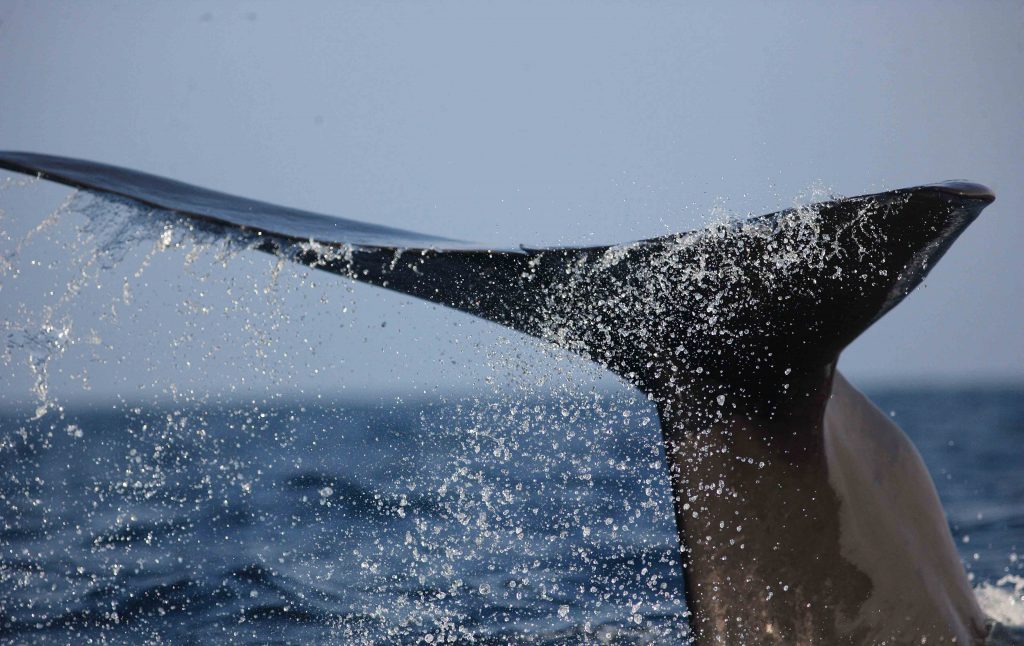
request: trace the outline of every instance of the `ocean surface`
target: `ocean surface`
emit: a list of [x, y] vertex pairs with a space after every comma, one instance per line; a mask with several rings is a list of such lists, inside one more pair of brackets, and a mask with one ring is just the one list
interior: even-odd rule
[[[590, 393], [569, 397], [429, 399], [418, 401], [236, 401], [161, 407], [121, 405], [67, 407], [32, 421], [33, 410], [8, 410], [0, 415], [0, 640], [4, 643], [370, 643], [679, 643], [688, 637], [668, 483], [653, 409], [630, 393]], [[964, 563], [988, 610], [1019, 621], [1024, 591], [1024, 388], [876, 389], [868, 392], [914, 439], [935, 479]]]

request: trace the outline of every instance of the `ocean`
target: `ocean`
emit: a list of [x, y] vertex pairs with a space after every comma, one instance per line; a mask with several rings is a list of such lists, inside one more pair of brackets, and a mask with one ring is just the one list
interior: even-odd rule
[[[655, 411], [641, 398], [627, 392], [592, 392], [570, 396], [458, 397], [401, 401], [347, 398], [343, 400], [227, 401], [169, 406], [120, 404], [68, 406], [33, 421], [33, 409], [9, 409], [0, 416], [0, 639], [5, 643], [191, 644], [195, 643], [484, 644], [681, 643], [688, 635], [676, 536]], [[987, 610], [1011, 623], [1024, 617], [1024, 388], [1008, 387], [878, 388], [868, 394], [907, 431], [921, 452], [939, 490], [961, 557]]]

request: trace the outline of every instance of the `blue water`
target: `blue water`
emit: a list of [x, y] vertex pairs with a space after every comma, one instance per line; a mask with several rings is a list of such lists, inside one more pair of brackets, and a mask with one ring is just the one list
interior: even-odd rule
[[[609, 640], [625, 643], [680, 643], [687, 633], [676, 541], [656, 417], [645, 403], [628, 394], [592, 394], [571, 398], [385, 402], [242, 402], [160, 407], [115, 406], [70, 408], [30, 422], [28, 411], [0, 415], [0, 638], [10, 643], [588, 643]], [[909, 433], [924, 456], [940, 491], [958, 546], [975, 584], [1024, 573], [1019, 555], [1024, 547], [1024, 389], [875, 390], [871, 397]]]

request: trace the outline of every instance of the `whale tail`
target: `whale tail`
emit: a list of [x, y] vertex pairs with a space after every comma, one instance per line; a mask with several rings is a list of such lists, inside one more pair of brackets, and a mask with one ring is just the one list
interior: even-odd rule
[[[823, 428], [836, 362], [842, 349], [918, 285], [955, 239], [995, 197], [984, 186], [952, 181], [830, 201], [694, 231], [620, 245], [582, 248], [492, 248], [306, 212], [227, 195], [127, 169], [79, 160], [25, 153], [0, 153], [0, 167], [164, 209], [180, 216], [251, 233], [257, 248], [321, 269], [454, 308], [555, 343], [599, 362], [646, 392], [657, 403], [672, 483], [692, 624], [698, 636], [720, 635], [727, 641], [768, 640], [775, 630], [783, 643], [803, 631], [825, 644], [852, 640], [840, 627], [865, 606], [872, 585], [841, 549], [838, 496], [830, 484]], [[784, 581], [791, 583], [796, 594], [764, 593]], [[734, 620], [737, 605], [752, 622]]]
[[675, 389], [699, 368], [700, 380], [750, 384], [751, 403], [758, 409], [755, 385], [768, 375], [812, 370], [835, 360], [840, 350], [916, 286], [957, 236], [994, 197], [984, 186], [962, 182], [949, 182], [825, 202], [704, 229], [621, 245], [580, 248], [487, 248], [460, 241], [307, 212], [216, 192], [133, 170], [88, 161], [32, 153], [0, 152], [0, 167], [163, 209], [181, 216], [254, 233], [261, 250], [286, 254], [298, 262], [457, 309], [562, 345], [593, 359], [652, 394]]

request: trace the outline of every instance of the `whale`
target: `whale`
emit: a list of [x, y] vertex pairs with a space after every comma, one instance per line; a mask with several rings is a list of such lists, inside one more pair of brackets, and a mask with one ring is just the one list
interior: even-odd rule
[[252, 247], [324, 271], [459, 310], [553, 344], [598, 363], [646, 395], [657, 409], [671, 487], [691, 632], [698, 644], [975, 644], [997, 639], [1000, 629], [980, 608], [959, 558], [938, 495], [922, 459], [907, 436], [836, 370], [842, 350], [919, 285], [954, 241], [995, 197], [982, 184], [952, 181], [831, 200], [684, 232], [615, 245], [576, 247], [492, 247], [284, 207], [206, 189], [135, 170], [85, 160], [23, 152], [0, 152], [0, 167], [153, 208], [199, 225], [244, 234]]

